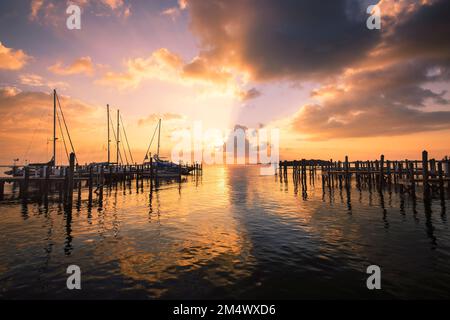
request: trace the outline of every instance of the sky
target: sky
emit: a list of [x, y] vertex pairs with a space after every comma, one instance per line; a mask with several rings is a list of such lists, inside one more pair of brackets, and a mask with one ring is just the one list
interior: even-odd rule
[[[81, 163], [106, 160], [107, 129], [106, 104], [110, 104], [113, 115], [119, 108], [135, 160], [139, 162], [143, 159], [158, 119], [162, 118], [162, 154], [169, 156], [171, 148], [177, 143], [174, 132], [189, 128], [200, 121], [204, 130], [217, 129], [224, 133], [236, 127], [280, 129], [280, 159], [322, 158], [342, 159], [345, 155], [354, 160], [377, 159], [382, 153], [389, 159], [419, 159], [422, 150], [428, 150], [431, 157], [440, 158], [450, 154], [450, 39], [450, 2], [443, 0], [340, 0], [326, 1], [210, 0], [151, 1], [139, 0], [80, 0], [74, 1], [19, 0], [0, 2], [0, 164], [9, 164], [18, 157], [20, 163], [51, 160], [53, 88], [57, 91], [78, 159]], [[66, 9], [72, 3], [81, 7], [81, 30], [68, 30]], [[381, 29], [369, 30], [366, 25], [368, 5], [377, 4], [381, 14]], [[58, 133], [57, 159], [65, 161], [62, 139]]]

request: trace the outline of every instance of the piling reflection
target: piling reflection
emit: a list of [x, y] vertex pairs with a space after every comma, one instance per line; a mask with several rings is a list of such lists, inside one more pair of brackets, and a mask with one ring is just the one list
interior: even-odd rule
[[[421, 186], [416, 186], [415, 197], [396, 185], [380, 187], [378, 180], [363, 177], [350, 179], [322, 177], [320, 171], [290, 170], [275, 177], [259, 176], [258, 167], [209, 167], [203, 176], [193, 176], [169, 182], [143, 179], [121, 182], [110, 186], [94, 185], [91, 193], [87, 185], [74, 189], [74, 207], [65, 206], [58, 193], [50, 192], [47, 202], [24, 201], [1, 203], [0, 232], [8, 241], [0, 242], [1, 269], [11, 282], [0, 281], [8, 298], [23, 295], [35, 296], [34, 287], [44, 288], [49, 296], [62, 297], [68, 294], [56, 285], [68, 264], [77, 264], [83, 267], [84, 294], [88, 298], [93, 296], [131, 298], [251, 298], [260, 295], [264, 297], [310, 297], [312, 288], [319, 288], [317, 297], [364, 297], [359, 280], [368, 260], [398, 273], [405, 269], [412, 277], [405, 281], [386, 274], [386, 281], [391, 284], [390, 292], [399, 298], [418, 293], [429, 297], [446, 297], [441, 288], [450, 289], [448, 274], [435, 270], [445, 270], [450, 240], [445, 212], [449, 196], [441, 197], [440, 189], [432, 189], [429, 202], [423, 200]], [[433, 279], [424, 284], [416, 275], [427, 274]], [[30, 274], [27, 285], [19, 274]], [[420, 289], [409, 292], [412, 282]], [[346, 289], [336, 285], [346, 283]]]

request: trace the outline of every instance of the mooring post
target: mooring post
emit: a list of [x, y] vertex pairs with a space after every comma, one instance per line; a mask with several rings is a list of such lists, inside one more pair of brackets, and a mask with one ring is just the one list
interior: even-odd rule
[[104, 176], [104, 168], [102, 164], [100, 171], [100, 175], [98, 183], [99, 193], [98, 195], [100, 203], [103, 199], [103, 194]]
[[4, 187], [5, 181], [1, 180], [0, 183], [0, 200], [3, 200], [4, 198]]
[[66, 205], [70, 207], [72, 206], [73, 199], [74, 179], [75, 154], [72, 152], [69, 157], [69, 166], [67, 174], [67, 184], [66, 197], [67, 201]]
[[45, 179], [44, 186], [44, 196], [46, 200], [48, 198], [49, 188], [49, 182], [51, 167], [49, 166], [45, 166], [44, 169], [44, 175]]
[[80, 179], [77, 183], [77, 203], [78, 209], [81, 204], [81, 194], [82, 184], [82, 180]]
[[282, 161], [281, 160], [279, 161], [278, 174], [276, 171], [276, 175], [277, 173], [281, 178], [282, 174]]
[[346, 154], [345, 159], [345, 186], [348, 187], [349, 183], [349, 164], [348, 157]]
[[58, 190], [59, 196], [59, 202], [62, 203], [64, 199], [65, 180], [65, 172], [63, 167], [59, 167], [59, 176], [60, 180], [55, 183], [55, 188], [59, 189]]
[[153, 191], [154, 181], [154, 174], [153, 169], [154, 171], [153, 165], [153, 161], [151, 157], [150, 160], [149, 168], [150, 172], [149, 174], [150, 178], [150, 193], [154, 192]]
[[409, 170], [410, 166], [410, 163], [408, 159], [406, 159], [405, 162], [405, 174], [404, 176], [402, 171], [401, 178], [409, 176], [408, 175]]
[[386, 162], [386, 173], [388, 181], [389, 186], [392, 182], [391, 171], [391, 163], [388, 159]]
[[415, 163], [411, 162], [409, 164], [409, 170], [410, 186], [410, 190], [413, 197], [415, 198], [415, 179], [414, 164]]
[[138, 189], [139, 173], [139, 166], [136, 164], [134, 168], [134, 175], [136, 182], [136, 189]]
[[22, 198], [26, 198], [27, 197], [30, 174], [30, 171], [28, 166], [27, 166], [25, 167], [24, 168], [24, 178], [22, 188]]
[[447, 181], [447, 185], [448, 191], [450, 194], [450, 161], [446, 156], [445, 159], [445, 175], [448, 180]]
[[382, 188], [384, 184], [384, 155], [381, 155], [379, 165], [379, 180], [380, 188]]
[[328, 182], [330, 187], [334, 187], [334, 179], [332, 175], [333, 165], [333, 159], [330, 159], [328, 166]]
[[436, 174], [436, 160], [434, 159], [430, 159], [430, 166], [429, 173], [431, 178], [433, 178]]
[[92, 201], [93, 183], [93, 168], [91, 165], [89, 168], [89, 172], [88, 189], [88, 201], [90, 207], [92, 205]]
[[424, 192], [428, 192], [429, 191], [428, 176], [429, 176], [428, 169], [428, 152], [424, 150], [422, 153], [422, 174], [423, 180]]
[[443, 174], [442, 161], [439, 161], [437, 165], [438, 169], [438, 173], [439, 185], [440, 195], [443, 200], [444, 198], [444, 185]]

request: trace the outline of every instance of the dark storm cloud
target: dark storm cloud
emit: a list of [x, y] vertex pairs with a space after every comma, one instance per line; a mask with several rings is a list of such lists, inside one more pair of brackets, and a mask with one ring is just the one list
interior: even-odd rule
[[192, 29], [200, 38], [203, 49], [202, 55], [210, 60], [226, 64], [236, 65], [249, 71], [256, 80], [263, 80], [281, 78], [310, 79], [331, 75], [366, 57], [368, 51], [378, 43], [381, 33], [366, 29], [367, 10], [367, 1], [347, 0], [303, 1], [294, 0], [280, 1], [258, 0], [242, 1], [238, 0], [208, 1], [194, 0], [189, 2]]
[[199, 37], [202, 50], [199, 56], [210, 64], [230, 66], [249, 73], [255, 81], [286, 79], [298, 81], [313, 80], [323, 85], [311, 95], [318, 101], [303, 107], [292, 122], [292, 127], [317, 139], [341, 137], [390, 135], [450, 128], [449, 102], [444, 89], [450, 79], [450, 1], [385, 1], [379, 3], [382, 13], [382, 30], [370, 30], [366, 28], [367, 6], [377, 2], [349, 0], [317, 1], [256, 1], [220, 0], [212, 1], [190, 0], [191, 29]]
[[418, 58], [437, 59], [446, 60], [445, 63], [449, 64], [450, 58], [450, 1], [446, 0], [435, 1], [432, 5], [424, 5], [401, 23], [396, 25], [394, 31], [386, 37], [384, 46], [388, 54], [402, 58]]

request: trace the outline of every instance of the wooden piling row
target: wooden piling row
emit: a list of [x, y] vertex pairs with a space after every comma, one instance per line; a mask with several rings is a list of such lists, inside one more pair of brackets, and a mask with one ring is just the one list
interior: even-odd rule
[[[22, 177], [0, 177], [0, 200], [4, 200], [5, 188], [6, 182], [20, 185], [19, 197], [26, 201], [29, 197], [29, 191], [32, 188], [35, 199], [48, 199], [48, 195], [52, 192], [59, 194], [58, 200], [66, 207], [71, 207], [73, 203], [73, 194], [76, 190], [77, 202], [79, 204], [81, 200], [83, 183], [87, 186], [89, 204], [91, 205], [94, 198], [93, 194], [97, 194], [98, 203], [102, 203], [104, 192], [104, 187], [108, 187], [128, 184], [130, 187], [133, 179], [136, 179], [136, 188], [138, 192], [144, 188], [144, 180], [150, 180], [150, 188], [157, 187], [160, 183], [159, 179], [171, 179], [171, 176], [160, 177], [152, 158], [147, 164], [121, 165], [108, 164], [88, 165], [80, 165], [75, 163], [76, 159], [75, 154], [71, 153], [69, 159], [69, 166], [50, 167], [46, 166], [36, 169], [32, 175], [29, 167], [25, 165]], [[191, 166], [179, 163], [177, 173], [172, 177], [181, 183], [183, 175], [190, 171], [190, 175], [200, 176], [203, 172], [202, 164], [197, 163]], [[55, 173], [51, 176], [51, 172]]]
[[353, 177], [358, 188], [364, 185], [381, 190], [387, 186], [389, 188], [394, 185], [401, 187], [402, 192], [408, 192], [415, 198], [418, 184], [423, 189], [424, 197], [430, 197], [430, 192], [437, 191], [444, 196], [445, 189], [450, 193], [450, 161], [447, 157], [441, 160], [429, 159], [427, 151], [422, 151], [422, 160], [387, 160], [382, 154], [378, 160], [354, 161], [349, 161], [349, 157], [345, 156], [344, 162], [338, 161], [308, 160], [280, 161], [277, 174], [280, 176], [280, 182], [287, 182], [288, 172], [288, 168], [292, 168], [294, 182], [301, 181], [303, 184], [303, 175], [308, 169], [312, 177], [319, 167], [322, 175], [322, 186], [325, 190], [327, 186], [331, 188], [336, 185], [340, 188], [344, 187], [349, 188]]

